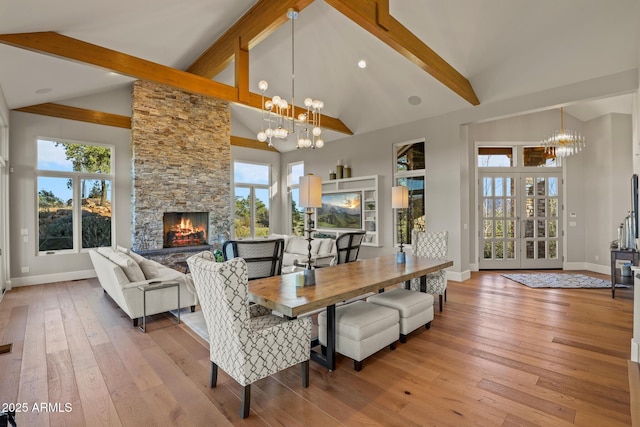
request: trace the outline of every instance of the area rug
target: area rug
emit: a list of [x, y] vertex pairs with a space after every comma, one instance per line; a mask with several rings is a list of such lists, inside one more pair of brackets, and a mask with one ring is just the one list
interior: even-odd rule
[[[191, 312], [190, 308], [183, 308], [180, 312], [180, 320], [194, 332], [208, 342], [209, 340], [209, 336], [202, 311], [199, 308], [196, 312]], [[177, 317], [177, 312], [178, 311], [174, 310], [170, 312]]]
[[[515, 274], [502, 274], [502, 276], [519, 283], [532, 288], [611, 288], [611, 282], [601, 279], [579, 274], [545, 273], [519, 273]], [[623, 285], [616, 285], [616, 287], [626, 287]]]

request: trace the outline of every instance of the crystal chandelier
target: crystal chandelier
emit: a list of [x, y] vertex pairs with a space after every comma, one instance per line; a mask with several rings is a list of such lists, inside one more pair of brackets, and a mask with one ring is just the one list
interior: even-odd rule
[[580, 152], [585, 145], [585, 138], [578, 132], [564, 129], [563, 109], [561, 106], [560, 111], [561, 118], [560, 125], [560, 129], [555, 131], [549, 138], [541, 141], [541, 144], [544, 148], [546, 153], [559, 157], [566, 157]]
[[285, 139], [291, 134], [297, 135], [297, 148], [321, 148], [325, 145], [321, 137], [322, 131], [320, 127], [321, 109], [325, 106], [322, 101], [306, 98], [303, 103], [307, 110], [295, 116], [294, 91], [295, 70], [294, 65], [294, 22], [300, 13], [292, 8], [287, 11], [287, 16], [291, 21], [291, 34], [292, 42], [291, 61], [292, 73], [291, 78], [292, 92], [290, 105], [284, 98], [277, 95], [265, 101], [265, 93], [268, 88], [268, 83], [263, 80], [258, 83], [262, 96], [261, 110], [262, 118], [262, 127], [256, 138], [261, 142], [268, 141], [268, 145], [272, 147], [272, 138]]

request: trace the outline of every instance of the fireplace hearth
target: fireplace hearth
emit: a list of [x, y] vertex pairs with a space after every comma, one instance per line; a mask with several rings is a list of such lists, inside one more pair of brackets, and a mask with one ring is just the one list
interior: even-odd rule
[[163, 248], [185, 247], [207, 245], [208, 216], [208, 212], [172, 212], [163, 214], [163, 227], [164, 233]]

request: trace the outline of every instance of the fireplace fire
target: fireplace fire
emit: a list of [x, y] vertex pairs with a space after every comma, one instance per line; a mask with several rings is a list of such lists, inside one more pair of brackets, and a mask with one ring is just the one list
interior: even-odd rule
[[185, 212], [180, 212], [176, 213], [165, 213], [163, 217], [164, 235], [164, 239], [163, 248], [208, 245], [207, 238], [208, 212], [203, 212], [189, 213]]

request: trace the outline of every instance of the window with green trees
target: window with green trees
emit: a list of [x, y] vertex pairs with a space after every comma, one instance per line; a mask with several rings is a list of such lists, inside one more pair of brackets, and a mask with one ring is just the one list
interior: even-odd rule
[[113, 148], [108, 146], [49, 139], [37, 139], [37, 174], [38, 248], [40, 252], [71, 250], [79, 251], [83, 249], [105, 246], [111, 246], [114, 225], [112, 221], [112, 205], [113, 189], [112, 162]]
[[288, 182], [290, 206], [290, 220], [291, 228], [290, 233], [294, 235], [303, 236], [305, 223], [304, 212], [304, 208], [300, 206], [299, 181], [301, 176], [304, 176], [304, 162], [289, 163], [288, 172]]
[[235, 198], [234, 221], [234, 238], [248, 238], [265, 237], [270, 234], [270, 179], [271, 167], [267, 165], [241, 162], [234, 162], [234, 194]]

